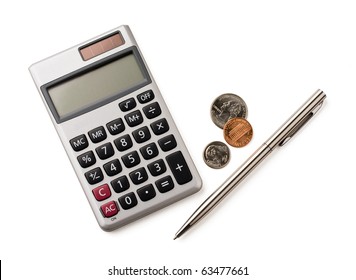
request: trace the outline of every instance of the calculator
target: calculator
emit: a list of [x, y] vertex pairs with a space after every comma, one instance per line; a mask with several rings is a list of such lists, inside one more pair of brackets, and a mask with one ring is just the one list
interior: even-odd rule
[[190, 195], [201, 189], [202, 181], [164, 100], [157, 86], [129, 27], [125, 25], [31, 65], [29, 69], [31, 74], [69, 158], [100, 227], [106, 231], [114, 230]]

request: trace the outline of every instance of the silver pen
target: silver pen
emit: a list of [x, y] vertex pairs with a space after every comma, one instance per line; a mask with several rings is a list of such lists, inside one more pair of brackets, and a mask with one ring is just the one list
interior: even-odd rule
[[318, 90], [280, 127], [267, 141], [266, 141], [227, 179], [223, 184], [204, 201], [186, 222], [179, 230], [176, 234], [174, 238], [175, 239], [180, 237], [197, 223], [204, 217], [228, 195], [244, 178], [248, 176], [255, 167], [259, 164], [278, 146], [282, 146], [287, 143], [304, 124], [308, 122], [321, 107], [326, 96], [322, 90]]

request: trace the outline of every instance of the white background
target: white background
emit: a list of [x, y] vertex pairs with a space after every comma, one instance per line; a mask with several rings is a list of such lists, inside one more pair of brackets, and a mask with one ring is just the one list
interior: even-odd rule
[[[1, 135], [0, 250], [3, 279], [143, 279], [147, 277], [109, 277], [106, 271], [113, 266], [141, 268], [153, 267], [188, 268], [199, 271], [205, 266], [248, 266], [250, 275], [240, 279], [344, 279], [356, 279], [356, 234], [355, 145], [356, 9], [351, 1], [150, 1], [34, 1], [12, 1], [1, 4]], [[27, 69], [33, 63], [122, 24], [129, 24], [162, 92], [204, 181], [204, 187], [199, 193], [112, 233], [104, 233], [98, 226]], [[328, 96], [324, 108], [290, 143], [272, 154], [212, 213], [194, 229], [180, 239], [173, 241], [174, 234], [200, 203], [218, 186], [318, 88], [323, 89]], [[246, 101], [249, 111], [248, 119], [254, 128], [254, 137], [249, 145], [240, 149], [231, 149], [231, 162], [224, 169], [214, 170], [207, 167], [202, 160], [203, 149], [210, 141], [223, 140], [222, 133], [211, 121], [209, 111], [212, 101], [225, 91], [237, 94]], [[196, 274], [185, 279], [233, 279], [237, 276], [200, 276]]]

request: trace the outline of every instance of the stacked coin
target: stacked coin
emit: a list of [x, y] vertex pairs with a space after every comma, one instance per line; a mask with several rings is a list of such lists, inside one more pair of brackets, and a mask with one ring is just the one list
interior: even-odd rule
[[[221, 95], [215, 99], [211, 107], [211, 117], [215, 125], [223, 129], [224, 137], [225, 141], [230, 145], [234, 147], [243, 147], [251, 141], [253, 134], [253, 130], [251, 124], [246, 120], [248, 112], [247, 105], [241, 97], [231, 93], [227, 93]], [[207, 165], [213, 168], [222, 168], [228, 163], [230, 155], [229, 149], [227, 145], [221, 142], [211, 142], [205, 149], [204, 154], [204, 160]]]

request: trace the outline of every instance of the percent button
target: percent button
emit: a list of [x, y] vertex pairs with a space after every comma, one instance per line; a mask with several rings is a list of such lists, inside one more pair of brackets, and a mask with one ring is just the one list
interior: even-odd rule
[[96, 159], [94, 153], [91, 151], [89, 151], [77, 157], [78, 161], [82, 168], [86, 168], [91, 166], [95, 164], [96, 163]]

